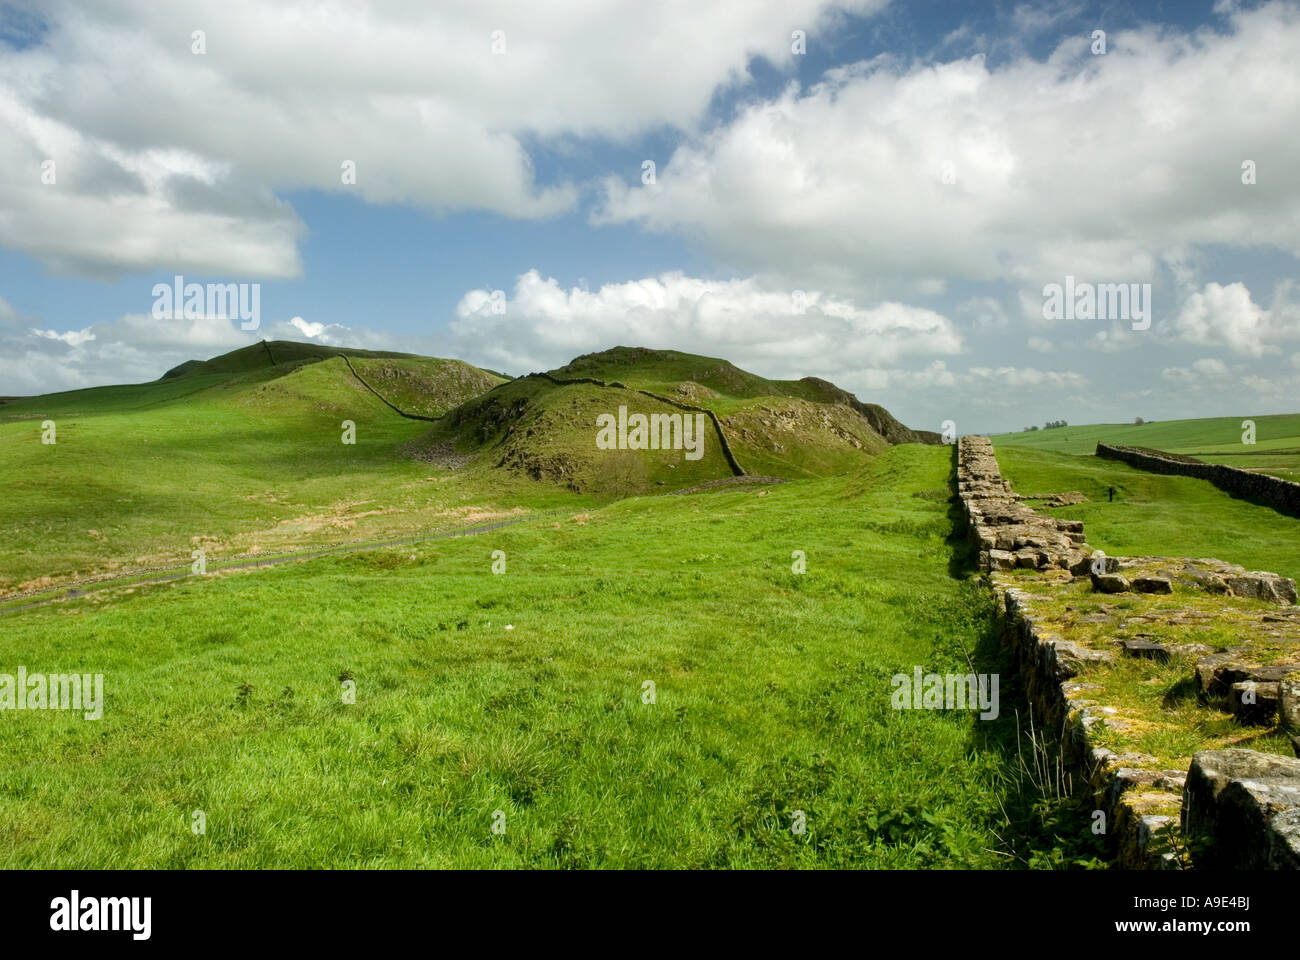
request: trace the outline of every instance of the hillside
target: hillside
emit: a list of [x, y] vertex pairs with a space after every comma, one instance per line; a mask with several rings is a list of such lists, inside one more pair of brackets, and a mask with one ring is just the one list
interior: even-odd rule
[[[687, 489], [736, 474], [721, 440], [749, 474], [790, 479], [857, 473], [890, 446], [853, 398], [822, 380], [769, 381], [721, 361], [672, 352], [616, 350], [580, 358], [571, 367], [625, 378], [626, 387], [559, 383], [540, 375], [508, 380], [460, 361], [274, 341], [179, 365], [156, 381], [18, 398], [0, 407], [0, 479], [8, 494], [0, 504], [0, 595], [29, 594], [72, 579], [96, 578], [189, 564], [192, 549], [203, 549], [210, 562], [417, 533], [561, 504], [582, 510], [594, 500]], [[596, 444], [596, 417], [620, 412], [658, 418], [684, 442], [684, 426], [698, 415], [681, 404], [717, 411], [718, 423], [702, 412], [697, 457], [682, 449], [600, 449]], [[898, 438], [905, 429], [877, 407], [876, 422]], [[42, 443], [42, 423], [54, 420], [58, 442]], [[354, 424], [355, 443], [343, 443], [345, 420]]]
[[[1300, 482], [1300, 414], [1287, 414], [1178, 420], [1137, 424], [1097, 424], [1003, 434], [993, 437], [994, 445], [1006, 445], [1088, 457], [1094, 454], [1097, 443], [1145, 447], [1171, 453], [1192, 456], [1201, 460], [1265, 473]], [[1255, 443], [1243, 443], [1243, 421], [1250, 419], [1255, 425]]]
[[[403, 454], [404, 446], [427, 429], [427, 423], [398, 416], [356, 378], [342, 357], [319, 345], [271, 346], [288, 362], [272, 364], [260, 343], [150, 383], [103, 387], [16, 399], [0, 408], [0, 481], [7, 494], [0, 501], [0, 594], [35, 590], [70, 577], [98, 577], [190, 563], [192, 549], [204, 548], [210, 561], [383, 536], [396, 536], [505, 514], [522, 504], [543, 505], [557, 492], [539, 488], [523, 495], [508, 475], [489, 490], [453, 479], [430, 483], [430, 467]], [[499, 379], [458, 361], [412, 357], [384, 358], [362, 354], [352, 362], [412, 406], [434, 416]], [[44, 421], [55, 421], [56, 443], [42, 443]], [[344, 444], [343, 421], [355, 424], [355, 443]]]
[[[736, 462], [748, 474], [789, 478], [825, 476], [857, 470], [893, 443], [925, 441], [927, 437], [907, 429], [880, 407], [860, 403], [854, 396], [823, 380], [776, 381], [757, 376], [724, 360], [671, 351], [620, 347], [582, 356], [548, 373], [531, 375], [500, 386], [453, 411], [424, 438], [419, 452], [435, 462], [490, 464], [584, 492], [649, 492], [661, 487], [671, 489], [731, 476], [737, 471], [722, 448], [723, 436]], [[687, 461], [679, 451], [638, 451], [629, 456], [612, 456], [595, 445], [597, 416], [615, 413], [622, 406], [632, 415], [681, 417], [702, 409], [717, 415], [722, 437], [709, 420], [703, 457]]]
[[929, 431], [914, 431], [901, 424], [882, 406], [861, 403], [854, 395], [825, 380], [811, 376], [791, 381], [772, 380], [744, 371], [725, 360], [679, 352], [620, 346], [601, 352], [583, 355], [550, 373], [557, 378], [589, 377], [662, 393], [679, 394], [692, 402], [713, 401], [709, 406], [718, 413], [729, 412], [738, 401], [763, 397], [789, 397], [822, 404], [837, 404], [850, 407], [867, 420], [873, 431], [891, 443], [939, 443], [939, 435]]

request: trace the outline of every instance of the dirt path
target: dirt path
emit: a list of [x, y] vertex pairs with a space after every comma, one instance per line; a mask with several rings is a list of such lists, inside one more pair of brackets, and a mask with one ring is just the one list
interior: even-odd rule
[[[349, 553], [366, 552], [439, 540], [478, 535], [526, 522], [546, 519], [567, 511], [551, 510], [515, 519], [471, 527], [439, 531], [419, 536], [357, 544], [347, 544], [264, 558], [246, 558], [209, 567], [204, 575], [246, 569], [263, 569], [287, 563]], [[188, 567], [177, 573], [175, 568], [142, 572], [105, 579], [74, 580], [59, 588], [58, 595], [0, 608], [0, 616], [122, 587], [152, 585], [182, 580], [195, 576]]]

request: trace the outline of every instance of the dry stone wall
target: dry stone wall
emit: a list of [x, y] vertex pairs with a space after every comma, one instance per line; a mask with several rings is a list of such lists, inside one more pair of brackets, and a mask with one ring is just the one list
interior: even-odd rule
[[1300, 517], [1300, 484], [1264, 474], [1222, 465], [1205, 463], [1188, 458], [1178, 458], [1160, 455], [1159, 451], [1098, 443], [1096, 450], [1096, 456], [1120, 461], [1152, 472], [1193, 477], [1206, 480], [1233, 496], [1260, 501], [1287, 515]]
[[[1197, 695], [1229, 706], [1242, 725], [1277, 722], [1294, 736], [1296, 754], [1300, 757], [1300, 615], [1293, 580], [1209, 559], [1153, 557], [1103, 557], [1086, 543], [1082, 523], [1037, 515], [1001, 476], [991, 443], [985, 437], [965, 437], [956, 448], [958, 494], [979, 565], [998, 597], [1004, 636], [1012, 648], [1038, 727], [1059, 737], [1063, 757], [1090, 793], [1116, 843], [1117, 862], [1124, 868], [1232, 867], [1293, 869], [1300, 865], [1300, 760], [1250, 750], [1218, 749], [1200, 751], [1177, 767], [1132, 747], [1109, 748], [1153, 724], [1121, 703], [1107, 703], [1106, 673], [1128, 657], [1175, 665], [1194, 663]], [[1247, 642], [1225, 649], [1197, 642], [1207, 625], [1227, 622], [1239, 628]], [[1135, 600], [1110, 602], [1115, 592], [1139, 595]]]

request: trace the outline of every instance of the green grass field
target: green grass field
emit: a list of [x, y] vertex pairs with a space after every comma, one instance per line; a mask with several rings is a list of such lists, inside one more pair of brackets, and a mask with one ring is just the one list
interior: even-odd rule
[[[1081, 456], [1094, 454], [1097, 443], [1138, 446], [1192, 456], [1207, 461], [1265, 473], [1300, 482], [1300, 414], [1230, 417], [1133, 424], [1086, 425], [998, 435], [991, 438], [997, 446], [1007, 445]], [[1243, 421], [1248, 419], [1255, 423], [1255, 443], [1243, 443]]]
[[[1049, 817], [1017, 768], [1015, 692], [992, 636], [989, 595], [955, 565], [948, 448], [895, 447], [855, 476], [681, 497], [640, 498], [479, 536], [88, 597], [5, 617], [4, 660], [36, 671], [104, 673], [107, 704], [99, 722], [63, 712], [6, 713], [0, 749], [0, 862], [6, 867], [717, 866], [995, 867], [1089, 859], [1080, 819], [1066, 827]], [[891, 710], [889, 677], [917, 665], [939, 672], [1003, 669], [1001, 719], [983, 723], [968, 712]], [[807, 551], [807, 573], [792, 573], [793, 550]], [[493, 550], [505, 551], [506, 572], [491, 572]], [[342, 702], [344, 679], [355, 682], [355, 705]], [[206, 816], [206, 833], [192, 832], [194, 810]], [[806, 817], [806, 834], [791, 831], [798, 810]], [[654, 703], [644, 703], [645, 680], [656, 684]]]
[[[769, 382], [707, 357], [622, 349], [581, 359], [558, 373], [628, 383], [718, 409], [741, 463], [792, 482], [653, 497], [731, 475], [716, 443], [696, 462], [678, 452], [604, 457], [593, 446], [594, 416], [626, 402], [676, 409], [626, 389], [503, 378], [452, 360], [357, 352], [354, 368], [388, 399], [437, 423], [402, 418], [357, 379], [337, 350], [277, 342], [182, 366], [158, 382], [21, 399], [0, 405], [0, 473], [9, 495], [0, 505], [0, 672], [103, 674], [107, 699], [99, 721], [61, 710], [0, 713], [0, 865], [8, 867], [1061, 867], [1101, 865], [1106, 850], [1088, 828], [1088, 803], [1063, 799], [1025, 763], [1024, 699], [997, 637], [990, 594], [974, 577], [953, 504], [951, 447], [886, 444], [876, 429], [907, 430], [882, 411], [874, 422], [822, 381]], [[1090, 542], [1110, 552], [1207, 555], [1300, 576], [1300, 523], [1229, 497], [1202, 481], [1154, 475], [1096, 458], [1072, 429], [998, 439], [1002, 469], [1021, 493], [1082, 490], [1091, 502], [1055, 512], [1086, 520]], [[894, 711], [892, 676], [923, 672], [999, 674], [1001, 717], [981, 722], [972, 711]], [[113, 578], [188, 567], [197, 548], [213, 570], [237, 558], [300, 555], [297, 562], [155, 584]], [[499, 530], [399, 546], [384, 542], [511, 521]], [[310, 551], [378, 543], [379, 549], [302, 559]], [[1284, 440], [1283, 427], [1260, 417], [1260, 443]], [[41, 443], [45, 420], [55, 421], [57, 444]]]

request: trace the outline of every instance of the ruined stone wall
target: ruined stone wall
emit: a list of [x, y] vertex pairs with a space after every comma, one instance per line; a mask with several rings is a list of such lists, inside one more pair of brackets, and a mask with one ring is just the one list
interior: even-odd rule
[[[1104, 558], [1086, 544], [1082, 523], [1040, 516], [1023, 504], [1000, 473], [991, 443], [984, 437], [964, 437], [956, 445], [958, 495], [972, 546], [997, 598], [1003, 637], [1011, 647], [1038, 730], [1059, 741], [1064, 761], [1106, 819], [1119, 866], [1129, 869], [1176, 868], [1187, 865], [1187, 855], [1172, 849], [1167, 837], [1179, 826], [1183, 837], [1212, 840], [1195, 859], [1195, 866], [1294, 869], [1300, 866], [1300, 760], [1237, 749], [1196, 752], [1189, 770], [1162, 769], [1153, 758], [1137, 753], [1117, 753], [1099, 743], [1098, 730], [1122, 730], [1133, 722], [1112, 706], [1098, 702], [1102, 687], [1084, 675], [1092, 668], [1115, 664], [1122, 656], [1168, 658], [1174, 647], [1141, 639], [1092, 644], [1061, 622], [1035, 613], [1035, 601], [1085, 577], [1095, 592], [1169, 593], [1173, 582], [1210, 594], [1278, 603], [1276, 615], [1262, 613], [1248, 630], [1261, 633], [1275, 622], [1289, 621], [1268, 643], [1300, 642], [1300, 621], [1294, 581], [1266, 572], [1251, 573], [1216, 560], [1178, 560], [1162, 557]], [[1239, 681], [1261, 695], [1250, 700], [1252, 711], [1269, 698], [1264, 686], [1272, 680], [1283, 728], [1297, 732], [1296, 749], [1300, 755], [1300, 667], [1253, 664], [1247, 646], [1207, 656], [1196, 665], [1197, 683]], [[1020, 570], [1035, 571], [1028, 581]]]
[[1227, 466], [1158, 455], [1157, 451], [1098, 443], [1096, 450], [1097, 457], [1117, 460], [1151, 472], [1187, 476], [1206, 480], [1233, 496], [1260, 501], [1287, 515], [1300, 517], [1300, 484], [1275, 477]]
[[985, 437], [963, 437], [957, 444], [957, 469], [958, 491], [972, 547], [977, 551], [979, 568], [984, 572], [1017, 568], [1041, 569], [1055, 567], [1081, 572], [1087, 569], [1088, 550], [1085, 543], [1082, 522], [1041, 516], [1023, 504], [1002, 477], [989, 440]]
[[1054, 568], [1087, 572], [1090, 559], [1081, 521], [1062, 521], [1041, 516], [1023, 504], [1002, 477], [990, 441], [985, 437], [962, 437], [956, 448], [958, 494], [980, 571], [996, 575], [989, 580], [995, 593], [1004, 640], [1010, 644], [1038, 730], [1058, 741], [1064, 758], [1106, 816], [1117, 842], [1117, 860], [1126, 869], [1158, 866], [1146, 855], [1152, 836], [1172, 818], [1144, 809], [1153, 805], [1139, 802], [1142, 792], [1125, 789], [1133, 785], [1118, 774], [1126, 769], [1123, 758], [1091, 742], [1088, 729], [1110, 709], [1087, 700], [1088, 686], [1075, 680], [1083, 663], [1101, 658], [1114, 660], [1115, 653], [1082, 649], [1047, 631], [1029, 612], [1021, 590], [996, 578], [998, 570]]

